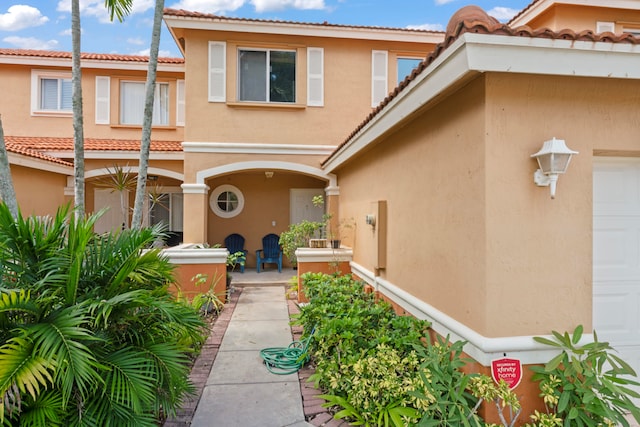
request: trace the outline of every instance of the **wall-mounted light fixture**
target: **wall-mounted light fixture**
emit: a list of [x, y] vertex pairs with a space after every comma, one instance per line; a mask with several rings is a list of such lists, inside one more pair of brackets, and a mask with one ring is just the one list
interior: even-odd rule
[[541, 149], [536, 153], [530, 156], [537, 159], [539, 167], [534, 174], [534, 181], [537, 186], [550, 186], [551, 199], [555, 198], [557, 180], [559, 175], [565, 173], [572, 156], [579, 153], [572, 150], [567, 147], [564, 140], [560, 140], [555, 138], [545, 141]]
[[264, 174], [265, 172], [265, 177], [268, 179], [272, 178], [274, 174], [274, 172], [272, 171], [265, 171]]
[[373, 214], [368, 214], [365, 216], [365, 220], [366, 224], [371, 226], [375, 228], [376, 222], [376, 216]]

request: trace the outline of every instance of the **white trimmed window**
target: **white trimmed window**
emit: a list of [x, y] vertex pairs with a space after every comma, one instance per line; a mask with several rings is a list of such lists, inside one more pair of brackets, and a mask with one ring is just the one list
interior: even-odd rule
[[210, 196], [209, 203], [211, 210], [218, 216], [222, 218], [231, 218], [240, 214], [244, 207], [244, 197], [241, 191], [233, 185], [226, 184], [217, 187], [213, 190]]
[[289, 103], [296, 103], [296, 51], [257, 49], [238, 49], [238, 100], [252, 102]]
[[[145, 82], [133, 81], [121, 81], [120, 86], [120, 124], [129, 125], [142, 125], [144, 113], [145, 93]], [[155, 89], [152, 124], [155, 125], [169, 125], [169, 83], [156, 83]]]
[[55, 72], [32, 70], [32, 76], [31, 107], [32, 113], [59, 113], [72, 114], [72, 89], [71, 74]]

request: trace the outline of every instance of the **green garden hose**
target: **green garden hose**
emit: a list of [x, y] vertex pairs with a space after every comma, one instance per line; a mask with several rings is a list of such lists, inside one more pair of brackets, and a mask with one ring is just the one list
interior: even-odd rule
[[313, 334], [313, 330], [310, 336], [300, 341], [294, 341], [286, 347], [274, 347], [262, 349], [260, 354], [269, 372], [279, 375], [286, 375], [294, 373], [304, 366], [305, 363], [309, 361], [308, 346]]

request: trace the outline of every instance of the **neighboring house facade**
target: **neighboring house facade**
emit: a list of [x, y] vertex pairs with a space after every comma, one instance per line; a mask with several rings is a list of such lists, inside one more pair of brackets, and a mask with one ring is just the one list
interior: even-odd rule
[[[452, 18], [446, 33], [393, 29], [239, 19], [167, 9], [164, 19], [186, 60], [168, 60], [159, 67], [164, 112], [153, 132], [151, 171], [172, 204], [173, 231], [183, 232], [184, 242], [217, 244], [234, 231], [245, 236], [251, 268], [263, 234], [283, 232], [291, 222], [323, 215], [310, 201], [314, 194], [325, 194], [328, 209], [337, 219], [354, 221], [354, 226], [344, 243], [353, 249], [352, 271], [405, 312], [433, 321], [433, 331], [468, 341], [466, 351], [485, 369], [495, 357], [514, 357], [526, 364], [547, 362], [550, 353], [533, 342], [531, 336], [569, 330], [580, 324], [609, 341], [640, 372], [640, 113], [640, 39], [633, 37], [640, 27], [640, 4], [630, 0], [536, 0], [504, 26], [475, 8], [464, 8]], [[65, 86], [58, 75], [71, 73], [69, 55], [0, 51], [0, 89], [11, 97], [1, 100], [3, 123], [20, 203], [25, 213], [46, 213], [70, 198], [72, 150], [70, 112], [42, 107], [32, 95], [52, 85]], [[87, 157], [88, 212], [113, 203], [99, 183], [116, 163], [135, 172], [140, 126], [127, 117], [129, 83], [143, 81], [147, 62], [139, 57], [87, 56], [83, 63]], [[578, 153], [558, 182], [556, 199], [534, 184], [533, 175], [538, 166], [530, 156], [554, 136]], [[535, 388], [524, 383], [519, 390], [527, 409], [538, 407]], [[42, 194], [42, 203], [29, 201], [28, 193]], [[118, 226], [116, 215], [103, 228]], [[410, 67], [419, 67], [404, 81]]]
[[[2, 101], [2, 121], [19, 203], [23, 214], [52, 214], [58, 206], [73, 201], [73, 130], [71, 104], [71, 53], [63, 52], [0, 49], [0, 89], [4, 95]], [[122, 203], [118, 192], [114, 192], [109, 178], [118, 167], [135, 175], [138, 165], [145, 79], [149, 60], [145, 57], [105, 54], [82, 54], [82, 73], [85, 149], [86, 204], [88, 213], [109, 206], [113, 207], [101, 218], [96, 227], [100, 232], [119, 227], [125, 222], [120, 207], [127, 209], [133, 204], [133, 191], [127, 191]], [[149, 191], [162, 193], [157, 197], [163, 203], [149, 206], [150, 216], [144, 217], [147, 223], [169, 217], [171, 231], [182, 232], [182, 215], [183, 154], [181, 144], [184, 138], [184, 60], [174, 58], [160, 58], [158, 67], [149, 173]]]

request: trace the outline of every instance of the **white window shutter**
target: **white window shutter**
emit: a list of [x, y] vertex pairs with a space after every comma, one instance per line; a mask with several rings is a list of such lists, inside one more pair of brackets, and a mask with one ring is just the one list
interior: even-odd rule
[[209, 73], [208, 84], [209, 88], [208, 97], [209, 102], [226, 102], [226, 96], [226, 43], [224, 42], [215, 42], [209, 41]]
[[177, 80], [176, 85], [176, 109], [177, 107], [176, 116], [176, 126], [185, 126], [185, 80], [181, 79], [182, 80]]
[[388, 94], [388, 51], [378, 51], [374, 50], [372, 53], [372, 102], [371, 106], [375, 108]]
[[95, 124], [110, 124], [110, 76], [96, 76], [96, 84], [95, 91], [96, 89], [95, 102]]
[[601, 33], [608, 32], [615, 33], [615, 23], [611, 22], [597, 21], [596, 26], [596, 33], [600, 34]]
[[307, 106], [313, 106], [320, 107], [324, 106], [324, 49], [309, 47], [307, 50]]

